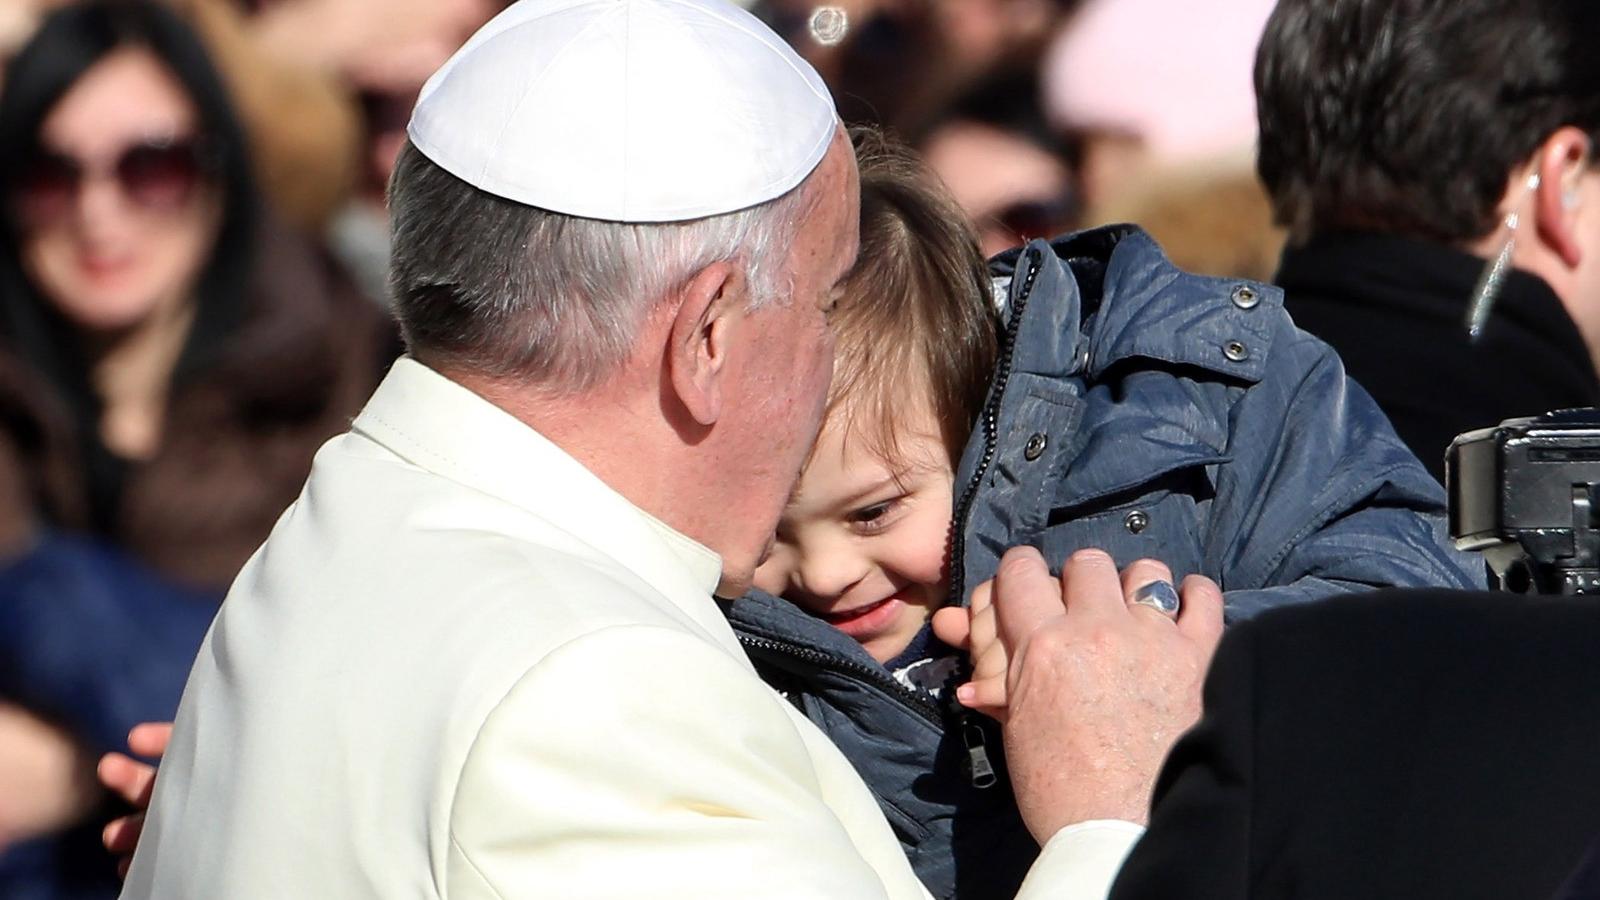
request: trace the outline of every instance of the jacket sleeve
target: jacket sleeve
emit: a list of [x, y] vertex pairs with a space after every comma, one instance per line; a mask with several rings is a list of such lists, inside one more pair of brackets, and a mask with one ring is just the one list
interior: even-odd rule
[[1346, 376], [1338, 356], [1322, 342], [1287, 325], [1288, 334], [1279, 337], [1266, 377], [1247, 390], [1236, 406], [1231, 440], [1254, 444], [1233, 454], [1250, 465], [1220, 467], [1217, 502], [1226, 504], [1221, 520], [1236, 525], [1213, 534], [1209, 551], [1221, 575], [1231, 617], [1247, 617], [1270, 607], [1380, 586], [1483, 588], [1487, 577], [1482, 561], [1453, 549], [1446, 531], [1444, 492], [1400, 439], [1369, 395]]
[[[484, 722], [465, 761], [451, 811], [446, 893], [453, 898], [571, 897], [744, 898], [754, 897], [927, 898], [865, 785], [824, 736], [724, 652], [692, 635], [659, 627], [615, 627], [572, 642], [546, 657], [517, 682]], [[1131, 825], [1103, 822], [1067, 829], [1050, 842], [1019, 897], [1057, 900], [1099, 900], [1139, 831]]]

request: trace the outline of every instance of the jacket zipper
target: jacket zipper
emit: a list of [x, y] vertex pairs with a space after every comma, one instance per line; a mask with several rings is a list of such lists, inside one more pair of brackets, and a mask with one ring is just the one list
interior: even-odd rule
[[942, 731], [944, 723], [939, 706], [930, 700], [925, 695], [902, 684], [885, 670], [839, 658], [813, 648], [784, 641], [751, 636], [740, 633], [736, 635], [741, 644], [749, 651], [775, 653], [788, 656], [817, 667], [856, 677], [872, 684], [903, 701], [905, 705]]
[[[945, 605], [961, 606], [965, 593], [965, 570], [964, 559], [966, 526], [976, 494], [998, 450], [998, 417], [1011, 372], [1016, 341], [1025, 309], [1042, 263], [1036, 253], [1026, 252], [1021, 256], [1026, 268], [1023, 282], [1012, 305], [1001, 346], [993, 391], [983, 411], [981, 422], [984, 438], [984, 449], [973, 475], [964, 487], [955, 509], [950, 567], [949, 590]], [[951, 690], [948, 703], [957, 720], [968, 753], [969, 775], [974, 787], [987, 788], [996, 783], [997, 777], [987, 751], [986, 731], [976, 714], [960, 705]], [[970, 663], [964, 660], [956, 672], [954, 683], [958, 684], [969, 679], [971, 674]]]

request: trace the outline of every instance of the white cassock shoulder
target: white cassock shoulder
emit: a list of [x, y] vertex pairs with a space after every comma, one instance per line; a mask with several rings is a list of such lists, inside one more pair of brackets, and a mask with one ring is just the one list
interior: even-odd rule
[[851, 772], [836, 769], [837, 753], [784, 702], [723, 649], [685, 631], [651, 625], [618, 625], [577, 637], [547, 654], [521, 677], [486, 718], [464, 763], [450, 819], [449, 895], [454, 898], [538, 896], [583, 897], [925, 897], [883, 824], [882, 818]]

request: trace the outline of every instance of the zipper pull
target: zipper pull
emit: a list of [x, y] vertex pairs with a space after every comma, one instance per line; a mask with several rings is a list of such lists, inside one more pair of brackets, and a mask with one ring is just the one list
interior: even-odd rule
[[963, 715], [960, 726], [968, 755], [969, 775], [973, 786], [980, 789], [990, 788], [999, 779], [988, 757], [986, 736], [983, 727], [969, 715]]

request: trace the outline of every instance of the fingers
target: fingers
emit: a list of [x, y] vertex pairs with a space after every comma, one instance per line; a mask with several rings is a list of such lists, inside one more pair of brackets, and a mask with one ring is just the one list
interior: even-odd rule
[[[957, 699], [964, 705], [998, 719], [1003, 719], [1008, 669], [1008, 656], [1005, 645], [999, 639], [997, 618], [993, 602], [993, 582], [983, 582], [973, 592], [968, 607], [962, 610], [941, 610], [934, 615], [960, 613], [962, 622], [958, 626], [966, 640], [962, 647], [968, 651], [972, 662], [971, 681], [957, 689]], [[940, 630], [936, 619], [936, 634]]]
[[1080, 615], [1112, 614], [1120, 611], [1126, 604], [1116, 564], [1110, 555], [1100, 550], [1089, 549], [1076, 551], [1062, 568], [1061, 577], [1064, 601], [1069, 612]]
[[142, 809], [148, 806], [156, 771], [154, 767], [119, 753], [109, 753], [102, 757], [97, 767], [97, 775], [103, 785], [134, 807]]
[[128, 741], [130, 749], [137, 755], [148, 757], [158, 757], [164, 754], [170, 739], [173, 727], [171, 722], [146, 722], [135, 726], [129, 733]]
[[1063, 613], [1061, 588], [1050, 574], [1040, 553], [1033, 548], [1024, 546], [1009, 549], [1002, 558], [994, 579], [991, 600], [995, 608], [996, 631], [1001, 641], [1011, 647], [1019, 647], [1031, 632], [1041, 624]]
[[[143, 811], [148, 808], [156, 774], [155, 767], [120, 753], [109, 753], [102, 757], [97, 767], [97, 774], [101, 783], [139, 811], [112, 821], [102, 831], [102, 842], [108, 851], [119, 856], [117, 869], [120, 878], [126, 878], [145, 819]], [[171, 736], [172, 723], [144, 723], [135, 727], [129, 734], [129, 747], [133, 752], [145, 757], [157, 757], [165, 752]]]
[[999, 639], [996, 609], [992, 602], [992, 591], [986, 585], [975, 591], [969, 608], [970, 618], [972, 665], [971, 681], [957, 690], [957, 698], [963, 705], [1003, 722], [1007, 705], [1008, 657], [1007, 646]]
[[998, 640], [997, 624], [991, 599], [993, 590], [993, 581], [986, 581], [975, 588], [968, 606], [963, 608], [946, 607], [933, 611], [932, 624], [935, 635], [946, 644], [964, 650], [976, 656]]
[[1145, 558], [1137, 560], [1129, 564], [1121, 573], [1121, 583], [1125, 596], [1130, 599], [1137, 590], [1147, 584], [1157, 581], [1174, 582], [1173, 576], [1169, 567], [1158, 560]]
[[1166, 599], [1177, 600], [1179, 595], [1173, 584], [1174, 579], [1169, 567], [1160, 561], [1152, 559], [1139, 559], [1124, 568], [1121, 575], [1121, 585], [1129, 610], [1135, 615], [1154, 616], [1171, 621], [1179, 610], [1174, 608], [1170, 613], [1155, 605], [1140, 599], [1144, 594], [1164, 588], [1171, 590]]
[[[993, 581], [975, 589], [968, 610], [946, 610], [936, 614], [936, 630], [946, 641], [969, 651], [973, 664], [972, 680], [958, 689], [957, 698], [963, 705], [1002, 718], [1008, 704], [1011, 670], [1020, 665], [1031, 633], [1045, 623], [1064, 614], [1079, 616], [1122, 615], [1172, 622], [1207, 655], [1213, 652], [1222, 632], [1222, 592], [1214, 582], [1202, 576], [1185, 577], [1181, 590], [1174, 588], [1172, 569], [1158, 560], [1141, 558], [1119, 572], [1112, 557], [1103, 551], [1088, 549], [1075, 553], [1062, 568], [1059, 585], [1052, 583], [1040, 554], [1031, 548], [1019, 547], [1005, 553]], [[1176, 611], [1166, 612], [1167, 603], [1134, 602], [1143, 594], [1151, 592], [1153, 585], [1179, 601]]]
[[143, 826], [144, 813], [135, 813], [112, 820], [102, 831], [102, 842], [107, 850], [115, 855], [130, 854], [134, 851]]
[[1199, 575], [1189, 575], [1183, 581], [1181, 588], [1182, 606], [1177, 621], [1180, 632], [1203, 646], [1208, 654], [1213, 652], [1222, 635], [1224, 627], [1224, 609], [1223, 594], [1219, 586], [1209, 578]]
[[[969, 648], [974, 655], [976, 677], [984, 677], [992, 672], [986, 671], [981, 658], [998, 658], [1000, 672], [1005, 668], [1004, 646], [999, 639], [999, 629], [996, 611], [992, 601], [992, 586], [987, 582], [974, 591], [969, 607]], [[997, 656], [990, 651], [999, 651]]]
[[957, 688], [957, 700], [964, 706], [1004, 722], [1007, 703], [1007, 687], [1005, 674], [1003, 670], [999, 677], [971, 681]]
[[982, 583], [973, 590], [968, 606], [975, 612], [992, 608], [993, 583], [991, 579]]
[[936, 610], [933, 614], [931, 621], [933, 632], [938, 639], [949, 646], [964, 650], [971, 650], [969, 610], [958, 607], [947, 607]]
[[[970, 653], [973, 660], [973, 681], [983, 681], [993, 676], [1005, 681], [1006, 668], [1010, 662], [1010, 653], [1006, 652], [1005, 641], [988, 641], [981, 644], [974, 642]], [[974, 618], [973, 623], [974, 628], [984, 628], [981, 620], [989, 621], [988, 629], [994, 629], [994, 612], [987, 610], [978, 618]]]

